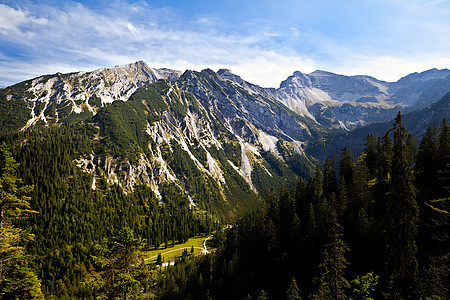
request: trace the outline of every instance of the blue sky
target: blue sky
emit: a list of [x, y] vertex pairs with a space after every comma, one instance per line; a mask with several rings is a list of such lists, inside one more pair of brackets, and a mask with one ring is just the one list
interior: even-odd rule
[[394, 81], [412, 72], [418, 72], [433, 68], [450, 68], [450, 0], [380, 0], [376, 1], [294, 0], [274, 1], [264, 0], [180, 1], [174, 0], [118, 1], [0, 1], [0, 87], [44, 74], [85, 70], [121, 65], [144, 59], [150, 67], [165, 67], [180, 70], [210, 68], [214, 70], [228, 68], [248, 81], [267, 87], [278, 87], [281, 81], [297, 70], [307, 73], [320, 69], [346, 75], [367, 74], [386, 81]]

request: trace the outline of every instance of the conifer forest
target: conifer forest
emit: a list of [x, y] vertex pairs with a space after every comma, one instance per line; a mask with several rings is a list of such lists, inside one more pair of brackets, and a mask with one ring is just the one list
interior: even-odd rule
[[[448, 269], [449, 249], [450, 128], [445, 119], [429, 127], [420, 142], [408, 133], [399, 112], [390, 129], [380, 136], [367, 134], [362, 154], [356, 158], [347, 147], [316, 166], [310, 178], [299, 177], [295, 185], [267, 189], [255, 209], [250, 209], [242, 216], [230, 218], [209, 206], [206, 198], [202, 208], [189, 206], [189, 200], [175, 185], [166, 184], [159, 199], [147, 185], [137, 185], [132, 192], [127, 192], [120, 185], [107, 183], [105, 179], [96, 182], [96, 188], [92, 189], [93, 176], [77, 167], [73, 160], [81, 154], [99, 151], [92, 138], [98, 130], [90, 125], [68, 124], [2, 135], [0, 164], [1, 270], [0, 294], [2, 299], [310, 299], [448, 299], [449, 275]], [[174, 263], [162, 267], [160, 256], [155, 264], [146, 262], [145, 251], [166, 248], [203, 234], [212, 236], [207, 245], [215, 250], [203, 255], [194, 255], [185, 251]]]

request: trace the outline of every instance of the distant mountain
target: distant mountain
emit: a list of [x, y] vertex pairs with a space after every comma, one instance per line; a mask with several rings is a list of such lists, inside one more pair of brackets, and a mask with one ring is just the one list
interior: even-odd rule
[[149, 68], [145, 62], [140, 61], [128, 65], [112, 68], [104, 68], [89, 72], [81, 72], [65, 74], [58, 73], [51, 75], [46, 75], [22, 82], [6, 88], [0, 89], [0, 96], [3, 100], [0, 107], [2, 116], [7, 116], [2, 125], [13, 130], [19, 126], [24, 129], [39, 123], [52, 124], [73, 119], [80, 120], [95, 114], [99, 108], [116, 100], [126, 101], [138, 88], [146, 84], [153, 83], [160, 79], [177, 80], [182, 72], [166, 69], [157, 69]]
[[436, 101], [450, 91], [450, 70], [446, 69], [442, 70], [433, 69], [420, 73], [413, 73], [393, 83], [381, 81], [369, 76], [345, 76], [323, 71], [316, 71], [309, 74], [304, 74], [298, 71], [281, 83], [280, 88], [271, 90], [271, 95], [279, 100], [297, 113], [313, 117], [316, 121], [326, 126], [348, 130], [369, 123], [391, 119], [399, 109], [409, 111], [424, 107]]
[[[312, 142], [306, 150], [307, 153], [314, 153], [315, 157], [321, 160], [331, 157], [333, 153], [338, 153], [341, 149], [347, 145], [351, 149], [355, 156], [359, 156], [363, 150], [367, 134], [375, 133], [378, 137], [384, 135], [392, 126], [393, 120], [369, 124], [366, 126], [358, 128], [350, 132], [335, 134], [331, 134], [323, 138], [326, 142]], [[405, 114], [402, 121], [408, 131], [420, 142], [428, 127], [434, 124], [439, 127], [443, 119], [450, 120], [450, 93], [446, 93], [441, 99], [425, 108]]]
[[47, 75], [0, 90], [0, 109], [2, 128], [23, 131], [62, 123], [81, 122], [87, 125], [91, 124], [99, 130], [93, 141], [96, 145], [95, 151], [80, 156], [75, 162], [81, 168], [94, 176], [93, 190], [96, 182], [104, 180], [110, 184], [117, 183], [130, 192], [137, 184], [147, 184], [159, 196], [168, 184], [176, 186], [191, 199], [192, 205], [210, 206], [213, 210], [227, 215], [245, 211], [254, 206], [259, 194], [264, 194], [268, 188], [282, 184], [295, 185], [296, 176], [309, 177], [315, 163], [314, 158], [305, 156], [303, 148], [307, 141], [324, 133], [328, 130], [311, 119], [297, 114], [275, 99], [269, 97], [260, 87], [248, 83], [224, 69], [217, 73], [211, 70], [178, 72], [165, 69], [153, 70], [141, 61], [126, 66], [79, 73]]
[[404, 121], [416, 125], [419, 136], [434, 115], [438, 119], [440, 110], [448, 114], [447, 98], [433, 104], [442, 93], [450, 91], [449, 70], [434, 70], [412, 74], [394, 83], [387, 83], [368, 76], [344, 76], [322, 71], [305, 74], [297, 72], [282, 82], [279, 88], [267, 89], [248, 82], [225, 68], [215, 72], [208, 69], [199, 72], [188, 70], [183, 73], [175, 70], [150, 68], [142, 61], [123, 66], [99, 69], [91, 72], [46, 75], [0, 89], [0, 125], [3, 131], [22, 131], [74, 122], [93, 126], [99, 130], [92, 142], [96, 145], [91, 153], [85, 153], [76, 159], [77, 166], [94, 176], [93, 189], [97, 180], [119, 184], [130, 192], [138, 184], [147, 184], [158, 196], [167, 184], [174, 185], [189, 197], [192, 205], [210, 205], [225, 214], [233, 214], [255, 204], [260, 194], [264, 194], [269, 187], [295, 184], [296, 176], [309, 177], [317, 161], [347, 142], [359, 145], [363, 139], [362, 134], [386, 126], [381, 124], [364, 126], [373, 122], [391, 119], [399, 109], [427, 107], [424, 111], [408, 114], [417, 116], [411, 121], [407, 116]]
[[396, 103], [400, 103], [411, 106], [416, 107], [418, 106], [423, 107], [433, 103], [449, 92], [448, 83], [450, 80], [450, 70], [446, 69], [440, 70], [434, 69], [433, 69], [419, 73], [412, 73], [391, 84], [388, 91], [391, 95], [391, 99]]

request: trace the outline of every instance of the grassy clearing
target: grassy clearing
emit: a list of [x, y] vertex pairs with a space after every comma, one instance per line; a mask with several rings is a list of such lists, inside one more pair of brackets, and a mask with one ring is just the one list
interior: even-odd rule
[[[186, 243], [180, 244], [175, 244], [175, 246], [170, 246], [164, 249], [164, 244], [160, 244], [160, 248], [148, 251], [144, 251], [143, 253], [147, 259], [145, 263], [150, 264], [156, 263], [157, 256], [161, 253], [164, 262], [170, 261], [177, 257], [181, 257], [184, 249], [187, 249], [189, 255], [192, 247], [194, 247], [194, 254], [198, 254], [198, 253], [202, 252], [204, 240], [207, 238], [207, 235], [198, 236], [189, 239]], [[209, 247], [208, 250], [212, 250]]]

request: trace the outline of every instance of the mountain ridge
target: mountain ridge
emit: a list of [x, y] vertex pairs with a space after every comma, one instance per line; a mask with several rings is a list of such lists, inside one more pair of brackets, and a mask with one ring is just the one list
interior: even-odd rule
[[[319, 70], [306, 74], [296, 71], [280, 84], [280, 88], [264, 88], [246, 81], [227, 69], [219, 69], [216, 74], [235, 83], [251, 94], [260, 94], [265, 97], [275, 99], [298, 114], [309, 118], [323, 125], [348, 130], [375, 121], [381, 121], [392, 117], [391, 113], [385, 114], [386, 110], [398, 109], [408, 111], [424, 107], [436, 101], [449, 91], [450, 69], [433, 69], [419, 73], [412, 73], [395, 82], [385, 82], [366, 75], [345, 76], [326, 71]], [[39, 121], [47, 123], [47, 117], [59, 119], [60, 114], [49, 115], [55, 109], [50, 102], [56, 102], [56, 111], [62, 110], [62, 120], [72, 113], [94, 115], [99, 107], [116, 100], [126, 101], [138, 87], [154, 82], [160, 79], [177, 80], [184, 72], [163, 68], [159, 69], [151, 68], [143, 61], [138, 62], [112, 68], [102, 68], [89, 72], [79, 72], [64, 74], [44, 75], [0, 90], [6, 97], [24, 97], [31, 113], [29, 118], [22, 128], [26, 128]], [[370, 112], [366, 112], [368, 107]]]
[[[371, 122], [388, 119], [406, 105], [393, 104], [383, 98], [388, 96], [384, 83], [367, 76], [350, 77], [317, 70], [313, 75], [296, 72], [282, 83], [278, 89], [261, 87], [246, 81], [228, 69], [195, 71], [187, 70], [183, 72], [166, 69], [152, 69], [144, 61], [113, 68], [102, 68], [91, 72], [45, 75], [0, 90], [0, 125], [7, 131], [28, 130], [66, 123], [83, 123], [99, 130], [92, 141], [95, 145], [93, 152], [83, 154], [75, 160], [78, 166], [93, 176], [92, 188], [103, 180], [110, 184], [119, 184], [128, 192], [141, 183], [148, 186], [159, 196], [167, 185], [174, 185], [191, 200], [191, 205], [211, 207], [225, 215], [234, 214], [244, 207], [252, 207], [270, 186], [294, 185], [298, 176], [309, 178], [321, 154], [309, 151], [311, 145], [319, 145], [337, 133], [344, 132]], [[442, 87], [435, 96], [449, 88], [444, 79], [436, 77], [434, 71], [426, 74], [426, 86], [416, 87], [416, 91], [430, 90], [436, 84]], [[415, 82], [420, 82], [420, 73], [410, 78], [407, 83], [413, 87]], [[404, 83], [402, 95], [408, 95], [408, 85]], [[346, 96], [360, 101], [344, 101]], [[300, 110], [295, 108], [295, 103], [302, 105]]]

